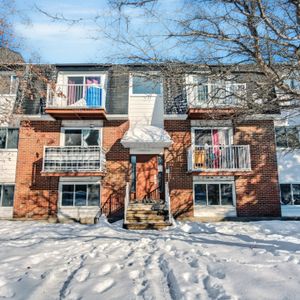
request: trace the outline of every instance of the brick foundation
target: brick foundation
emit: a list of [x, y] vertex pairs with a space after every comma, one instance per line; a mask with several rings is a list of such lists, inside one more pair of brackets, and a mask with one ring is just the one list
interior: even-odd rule
[[19, 136], [18, 157], [17, 161], [16, 178], [14, 205], [14, 218], [25, 218], [42, 219], [56, 215], [58, 194], [58, 177], [45, 177], [41, 176], [43, 153], [44, 146], [54, 146], [59, 145], [60, 135], [60, 121], [22, 121], [20, 127]]

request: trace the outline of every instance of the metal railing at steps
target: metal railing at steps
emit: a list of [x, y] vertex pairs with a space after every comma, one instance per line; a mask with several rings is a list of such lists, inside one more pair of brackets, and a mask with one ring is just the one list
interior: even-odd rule
[[124, 205], [124, 222], [126, 225], [127, 221], [127, 212], [129, 204], [130, 194], [130, 183], [128, 182], [126, 182], [126, 191]]
[[167, 181], [165, 184], [165, 205], [168, 212], [168, 222], [170, 223], [172, 222], [171, 211], [170, 199], [169, 190], [169, 185]]

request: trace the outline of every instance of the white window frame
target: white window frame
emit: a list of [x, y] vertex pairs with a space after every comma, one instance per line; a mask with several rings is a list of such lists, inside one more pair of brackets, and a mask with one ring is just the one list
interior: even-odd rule
[[[135, 76], [146, 77], [148, 76], [142, 73], [143, 72], [139, 73], [138, 72], [136, 73], [130, 73], [129, 76], [129, 93], [130, 97], [156, 97], [160, 96], [162, 97], [164, 92], [163, 89], [163, 79], [161, 75], [160, 78], [161, 84], [160, 82], [161, 88], [160, 86], [161, 93], [159, 94], [133, 94], [133, 77]], [[161, 73], [157, 72], [150, 72], [147, 74], [158, 75]]]
[[[1, 194], [0, 197], [0, 209], [3, 208], [3, 209], [8, 208], [13, 208], [14, 206], [15, 190], [15, 184], [13, 183], [0, 183]], [[4, 186], [12, 186], [14, 187], [14, 191], [13, 204], [12, 206], [2, 206], [3, 202], [3, 198], [4, 192], [3, 193]]]
[[[191, 75], [187, 75], [186, 77], [187, 85], [191, 85], [193, 90], [188, 92], [189, 103], [195, 106], [206, 106], [211, 107], [209, 106], [215, 107], [213, 106], [220, 107], [232, 107], [237, 105], [234, 102], [233, 104], [227, 103], [218, 103], [218, 99], [215, 99], [215, 103], [211, 103], [211, 99], [209, 99], [209, 95], [211, 92], [211, 87], [214, 85], [218, 85], [224, 88], [225, 96], [224, 101], [226, 101], [226, 97], [230, 95], [229, 90], [232, 85], [240, 85], [244, 87], [245, 93], [247, 93], [247, 84], [245, 83], [240, 82], [236, 82], [232, 80], [231, 81], [229, 77], [227, 80], [215, 80], [210, 77], [211, 74], [195, 74]], [[205, 101], [201, 101], [198, 97], [198, 90], [199, 86], [195, 83], [197, 79], [203, 79], [203, 85], [207, 85], [208, 87], [208, 99]], [[206, 80], [207, 82], [204, 81]], [[216, 105], [211, 105], [214, 104]]]
[[[99, 143], [99, 147], [102, 147], [103, 141], [103, 127], [95, 126], [96, 127], [92, 127], [84, 126], [86, 127], [81, 126], [77, 127], [71, 126], [73, 127], [61, 127], [60, 144], [63, 147], [67, 147], [69, 146], [65, 146], [65, 130], [89, 130], [87, 129], [94, 130], [98, 130], [99, 132], [99, 138], [100, 136]], [[80, 147], [79, 145], [78, 147]], [[82, 145], [81, 147], [83, 147]]]
[[[231, 180], [232, 181], [228, 181], [224, 180], [226, 181], [194, 181], [193, 184], [193, 203], [194, 207], [196, 207], [201, 208], [199, 207], [205, 208], [209, 207], [218, 208], [225, 208], [236, 207], [236, 193], [235, 182]], [[219, 186], [219, 201], [221, 204], [217, 205], [208, 205], [208, 200], [207, 185], [210, 184], [218, 184]], [[232, 192], [233, 204], [231, 205], [223, 205], [222, 206], [221, 194], [221, 184], [231, 184], [232, 186]], [[197, 185], [198, 184], [205, 184], [206, 186], [206, 205], [204, 205], [196, 204], [195, 199], [195, 185]]]
[[[300, 185], [300, 182], [286, 183], [281, 182], [279, 183], [280, 197], [280, 204], [285, 207], [293, 207], [300, 208], [300, 205], [295, 205], [294, 202], [295, 202], [294, 199], [293, 189], [292, 186], [295, 185]], [[291, 195], [292, 199], [291, 202], [293, 203], [289, 204], [283, 204], [281, 201], [281, 190], [280, 185], [290, 185]]]
[[204, 145], [196, 145], [195, 140], [195, 131], [198, 130], [229, 130], [229, 142], [228, 146], [233, 145], [233, 128], [231, 127], [221, 127], [215, 126], [217, 127], [192, 127], [191, 130], [191, 135], [192, 145], [195, 146], [206, 146]]
[[[101, 208], [102, 198], [102, 188], [101, 184], [99, 180], [95, 181], [77, 181], [73, 180], [75, 181], [65, 181], [59, 182], [59, 207], [62, 208], [72, 209], [85, 208], [89, 209]], [[87, 185], [85, 186], [92, 185], [99, 185], [99, 205], [95, 206], [87, 206], [89, 205], [81, 206], [76, 206], [74, 205], [75, 201], [75, 191], [73, 194], [73, 205], [71, 206], [63, 206], [62, 203], [62, 189], [63, 185], [74, 185], [72, 186], [79, 185]], [[87, 191], [86, 202], [87, 204], [88, 196], [88, 188]]]
[[6, 129], [6, 143], [5, 148], [0, 148], [0, 152], [7, 151], [13, 151], [17, 152], [18, 150], [18, 146], [17, 144], [17, 148], [7, 148], [8, 134], [8, 129], [17, 129], [18, 131], [18, 142], [19, 140], [19, 128], [17, 127], [0, 127], [0, 129]]
[[68, 77], [84, 77], [84, 83], [86, 77], [100, 77], [100, 85], [103, 92], [102, 95], [103, 105], [101, 106], [105, 107], [106, 100], [106, 96], [108, 76], [107, 72], [103, 71], [93, 71], [87, 72], [89, 71], [84, 72], [68, 71], [62, 71], [58, 73], [56, 85], [68, 86]]

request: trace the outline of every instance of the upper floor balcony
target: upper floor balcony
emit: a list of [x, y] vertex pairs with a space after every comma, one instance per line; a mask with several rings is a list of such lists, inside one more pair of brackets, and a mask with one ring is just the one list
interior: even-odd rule
[[189, 148], [188, 153], [188, 169], [190, 172], [197, 171], [209, 172], [216, 171], [251, 171], [250, 150], [250, 145], [210, 145], [198, 146], [194, 145]]
[[92, 82], [83, 84], [71, 83], [64, 84], [48, 85], [45, 112], [57, 119], [88, 119], [92, 118], [97, 119], [105, 119], [105, 109], [106, 91], [104, 85], [101, 83], [96, 83]]
[[96, 175], [100, 175], [105, 172], [106, 157], [103, 149], [99, 146], [89, 146], [85, 147], [81, 146], [45, 146], [44, 151], [43, 167], [42, 171], [44, 175], [55, 176], [67, 176], [78, 175], [79, 172], [83, 176], [88, 176], [91, 174]]

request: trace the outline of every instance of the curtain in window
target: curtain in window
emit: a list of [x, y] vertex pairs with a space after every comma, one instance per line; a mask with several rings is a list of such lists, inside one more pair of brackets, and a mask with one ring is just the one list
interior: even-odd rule
[[86, 103], [88, 107], [101, 107], [102, 105], [102, 90], [100, 86], [99, 87], [100, 81], [100, 77], [86, 77]]

